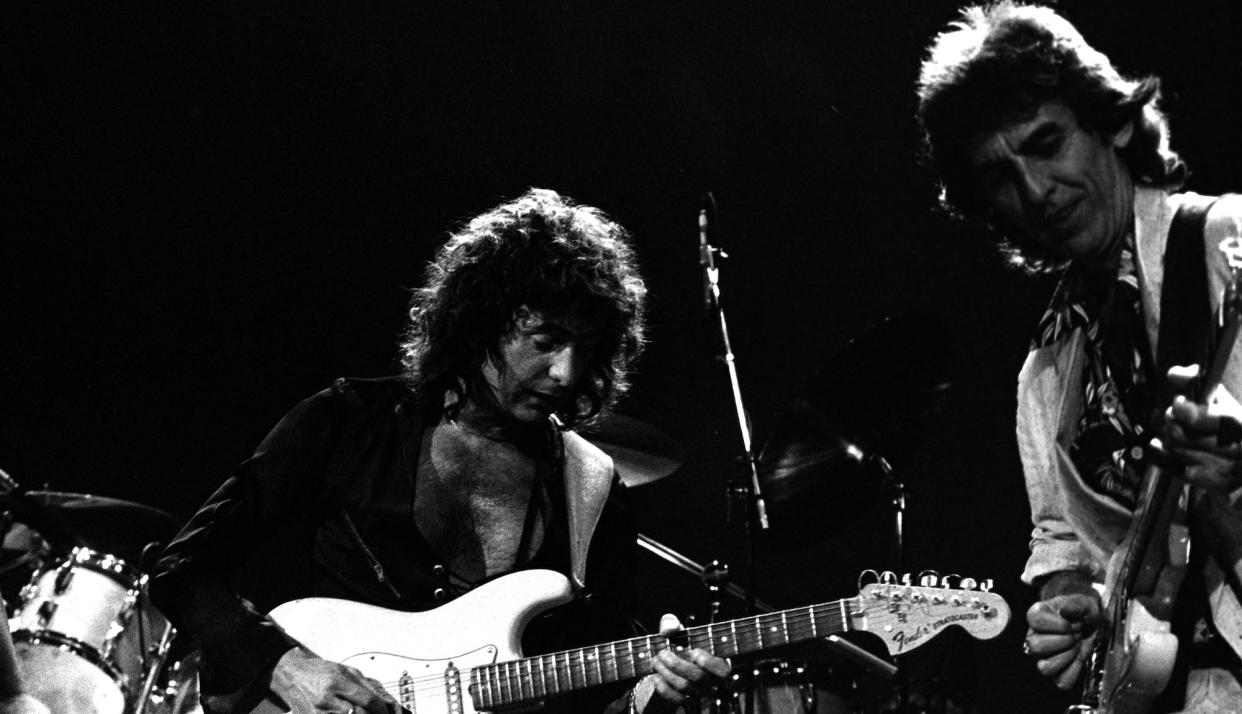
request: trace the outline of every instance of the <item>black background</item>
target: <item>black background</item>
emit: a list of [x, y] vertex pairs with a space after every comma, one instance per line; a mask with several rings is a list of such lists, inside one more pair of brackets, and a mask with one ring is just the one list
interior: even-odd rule
[[[608, 211], [633, 232], [651, 292], [651, 345], [623, 411], [659, 427], [685, 446], [687, 462], [674, 476], [632, 492], [642, 531], [701, 563], [718, 557], [742, 572], [741, 528], [725, 521], [725, 486], [740, 447], [725, 372], [715, 359], [713, 325], [703, 314], [696, 231], [700, 192], [713, 191], [720, 207], [717, 241], [729, 254], [721, 278], [743, 389], [759, 442], [774, 430], [778, 413], [845, 344], [884, 317], [922, 311], [948, 323], [943, 337], [907, 345], [912, 365], [931, 349], [960, 355], [947, 404], [893, 464], [910, 485], [906, 566], [992, 579], [1015, 611], [1007, 636], [954, 654], [974, 660], [981, 711], [1058, 711], [1061, 701], [1018, 651], [1029, 594], [1018, 581], [1030, 526], [1012, 435], [1015, 377], [1050, 285], [1005, 269], [982, 237], [965, 234], [935, 212], [932, 178], [918, 163], [912, 92], [924, 45], [955, 14], [949, 2], [594, 2], [160, 3], [7, 3], [0, 17], [5, 124], [0, 144], [5, 189], [0, 366], [0, 466], [25, 485], [129, 498], [186, 517], [292, 404], [339, 376], [391, 374], [408, 291], [448, 226], [533, 186], [550, 187]], [[1236, 107], [1242, 90], [1242, 9], [1229, 1], [1168, 2], [1064, 2], [1061, 10], [1125, 71], [1163, 76], [1177, 147], [1193, 166], [1191, 189], [1211, 194], [1240, 186]], [[760, 547], [759, 597], [781, 607], [850, 596], [861, 568], [891, 568], [891, 517], [882, 502], [843, 520], [825, 503], [825, 535], [802, 547]], [[648, 559], [643, 596], [647, 625], [664, 609], [691, 616], [703, 606], [693, 580]]]

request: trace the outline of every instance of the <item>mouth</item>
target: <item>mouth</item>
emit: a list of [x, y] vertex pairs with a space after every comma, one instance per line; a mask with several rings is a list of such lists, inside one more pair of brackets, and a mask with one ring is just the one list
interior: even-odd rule
[[1047, 232], [1055, 234], [1063, 232], [1072, 225], [1072, 220], [1076, 214], [1078, 208], [1082, 202], [1082, 198], [1076, 198], [1047, 214], [1041, 222], [1044, 229]]
[[559, 404], [564, 401], [566, 395], [562, 392], [557, 392], [551, 393], [532, 390], [526, 393], [536, 401], [544, 404], [553, 405]]

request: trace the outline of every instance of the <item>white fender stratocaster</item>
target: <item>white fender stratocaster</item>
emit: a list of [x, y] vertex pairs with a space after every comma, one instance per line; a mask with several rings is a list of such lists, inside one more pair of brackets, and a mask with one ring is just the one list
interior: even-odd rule
[[[1011, 612], [1001, 596], [985, 591], [877, 583], [865, 586], [857, 597], [686, 629], [675, 638], [648, 636], [526, 658], [520, 652], [521, 632], [537, 614], [572, 600], [572, 589], [564, 576], [548, 570], [529, 570], [496, 579], [430, 612], [406, 613], [338, 599], [312, 598], [293, 601], [277, 607], [270, 615], [284, 629], [320, 657], [358, 668], [366, 675], [381, 682], [405, 710], [419, 714], [465, 714], [534, 704], [558, 695], [606, 683], [635, 679], [652, 671], [650, 660], [665, 648], [701, 648], [726, 658], [852, 630], [876, 632], [894, 656], [916, 648], [949, 626], [959, 626], [980, 640], [997, 636], [1008, 623]], [[288, 711], [269, 699], [250, 709], [253, 714], [274, 714]]]

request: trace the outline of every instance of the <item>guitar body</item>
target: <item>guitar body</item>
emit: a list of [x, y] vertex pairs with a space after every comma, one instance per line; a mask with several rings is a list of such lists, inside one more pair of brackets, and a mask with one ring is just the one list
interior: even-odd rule
[[[404, 707], [419, 714], [475, 714], [476, 710], [465, 688], [471, 667], [520, 658], [520, 638], [526, 626], [539, 613], [572, 600], [571, 584], [560, 574], [546, 570], [528, 570], [498, 578], [432, 611], [419, 613], [401, 612], [339, 599], [309, 598], [284, 603], [269, 614], [274, 620], [319, 657], [348, 665], [385, 684]], [[283, 714], [290, 711], [269, 699], [251, 710], [251, 714]], [[411, 684], [401, 687], [403, 678]]]
[[1103, 714], [1145, 714], [1151, 711], [1155, 702], [1167, 685], [1172, 673], [1178, 650], [1178, 638], [1169, 631], [1169, 622], [1152, 616], [1138, 601], [1131, 601], [1128, 616], [1128, 633], [1124, 642], [1115, 647], [1105, 669], [1102, 690], [1107, 693], [1097, 710]]
[[[1178, 638], [1170, 631], [1173, 612], [1189, 561], [1189, 530], [1186, 526], [1185, 489], [1165, 482], [1162, 494], [1154, 494], [1158, 500], [1146, 504], [1147, 509], [1158, 509], [1154, 513], [1140, 514], [1136, 521], [1150, 515], [1154, 524], [1153, 542], [1133, 574], [1129, 588], [1122, 587], [1124, 553], [1119, 553], [1110, 564], [1106, 592], [1113, 601], [1109, 605], [1120, 609], [1113, 621], [1110, 647], [1104, 659], [1096, 711], [1102, 714], [1147, 714], [1170, 681], [1178, 651]], [[1154, 466], [1146, 478], [1161, 481], [1170, 480]]]

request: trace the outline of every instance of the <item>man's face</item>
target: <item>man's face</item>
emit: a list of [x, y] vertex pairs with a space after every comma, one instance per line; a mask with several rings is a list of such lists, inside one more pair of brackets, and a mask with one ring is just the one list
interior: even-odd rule
[[568, 314], [547, 313], [524, 306], [516, 311], [510, 330], [500, 338], [499, 360], [488, 358], [481, 371], [501, 412], [519, 422], [532, 423], [543, 419], [565, 406], [576, 393], [580, 382], [585, 374], [598, 339], [598, 333]]
[[1094, 265], [1104, 265], [1114, 254], [1131, 226], [1133, 185], [1128, 169], [1117, 151], [1128, 143], [1133, 126], [1128, 124], [1115, 135], [1105, 136], [1081, 128], [1072, 110], [1061, 101], [1043, 103], [1032, 117], [980, 135], [970, 146], [966, 155], [982, 192], [1003, 229], [1015, 230], [1059, 256]]

